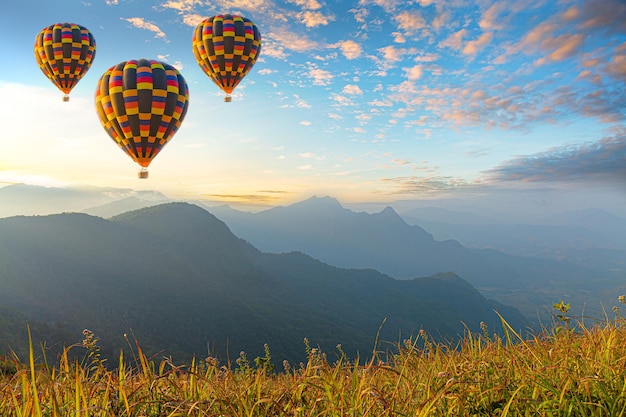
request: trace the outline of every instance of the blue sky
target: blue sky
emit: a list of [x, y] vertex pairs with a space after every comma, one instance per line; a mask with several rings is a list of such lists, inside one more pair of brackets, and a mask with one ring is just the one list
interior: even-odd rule
[[[2, 145], [0, 156], [0, 185], [21, 182], [48, 185], [89, 185], [157, 190], [175, 198], [257, 205], [280, 205], [315, 195], [331, 195], [345, 202], [388, 202], [492, 196], [531, 195], [536, 191], [557, 199], [626, 207], [626, 3], [620, 0], [499, 1], [441, 0], [196, 0], [144, 1], [140, 0], [42, 1], [6, 1], [0, 8], [2, 70], [0, 74]], [[110, 67], [126, 59], [157, 58], [178, 67], [191, 88], [189, 111], [178, 133], [150, 166], [150, 179], [138, 180], [137, 167], [106, 134], [95, 115], [94, 96], [96, 81]], [[253, 20], [262, 34], [262, 51], [254, 68], [234, 92], [232, 103], [223, 103], [223, 95], [196, 64], [191, 48], [192, 29], [204, 18], [222, 13], [240, 14]], [[94, 64], [64, 104], [61, 93], [41, 74], [33, 55], [34, 38], [43, 27], [60, 22], [78, 23], [90, 29], [98, 44]]]

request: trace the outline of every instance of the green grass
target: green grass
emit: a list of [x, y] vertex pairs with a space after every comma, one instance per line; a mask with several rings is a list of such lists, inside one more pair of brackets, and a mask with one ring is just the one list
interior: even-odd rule
[[[626, 416], [626, 321], [614, 307], [615, 318], [588, 326], [567, 316], [568, 306], [562, 303], [555, 305], [555, 322], [551, 329], [524, 339], [503, 320], [503, 336], [468, 333], [456, 343], [432, 343], [425, 332], [384, 352], [375, 352], [374, 358], [366, 363], [347, 359], [338, 345], [339, 360], [329, 363], [326, 354], [304, 342], [308, 360], [296, 366], [284, 362], [282, 371], [275, 372], [267, 346], [265, 356], [250, 363], [243, 353], [233, 366], [223, 366], [214, 358], [198, 359], [189, 364], [175, 364], [169, 359], [154, 360], [145, 356], [138, 343], [133, 344], [132, 359], [121, 355], [114, 367], [99, 356], [98, 339], [87, 330], [83, 343], [68, 347], [52, 366], [45, 358], [36, 358], [31, 340], [28, 359], [24, 362], [15, 355], [0, 360], [0, 416], [172, 416], [394, 416]], [[72, 352], [85, 352], [83, 360], [70, 359]]]

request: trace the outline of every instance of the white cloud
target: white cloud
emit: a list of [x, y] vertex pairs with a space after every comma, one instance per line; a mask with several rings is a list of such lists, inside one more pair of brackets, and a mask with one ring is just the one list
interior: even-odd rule
[[218, 3], [221, 3], [221, 9], [241, 9], [255, 11], [261, 9], [265, 9], [273, 6], [272, 1], [270, 0], [219, 0]]
[[478, 39], [468, 42], [464, 47], [462, 52], [466, 55], [474, 55], [480, 50], [487, 46], [491, 41], [493, 37], [493, 32], [486, 32], [481, 35]]
[[300, 108], [311, 108], [311, 105], [303, 99], [296, 95], [296, 106]]
[[[196, 6], [202, 3], [198, 0], [167, 0], [160, 6], [166, 8], [176, 10], [181, 13], [185, 12], [189, 12]], [[118, 0], [112, 0], [117, 4]]]
[[314, 10], [318, 10], [322, 7], [320, 3], [316, 0], [286, 0], [290, 3], [295, 4], [302, 7], [306, 9]]
[[506, 8], [503, 2], [497, 2], [490, 6], [483, 14], [479, 23], [480, 28], [484, 30], [499, 30], [503, 28], [502, 20], [499, 14], [504, 11]]
[[403, 30], [407, 33], [413, 33], [420, 29], [426, 28], [426, 23], [419, 11], [404, 11], [395, 16], [396, 23], [398, 23], [398, 27]]
[[383, 58], [388, 61], [395, 62], [401, 61], [404, 57], [405, 52], [406, 54], [406, 49], [396, 48], [392, 46], [386, 46], [378, 50], [383, 54]]
[[362, 51], [360, 44], [352, 40], [344, 40], [346, 41], [341, 41], [335, 44], [329, 45], [329, 47], [334, 48], [339, 48], [345, 57], [350, 60], [358, 58], [361, 55]]
[[410, 68], [404, 68], [407, 78], [412, 81], [417, 80], [421, 77], [423, 73], [423, 69], [421, 64], [417, 65]]
[[134, 17], [130, 18], [119, 18], [128, 22], [133, 26], [137, 28], [146, 30], [150, 31], [154, 33], [156, 38], [166, 39], [166, 35], [158, 26], [153, 23], [147, 21], [143, 18], [139, 17]]
[[290, 31], [285, 28], [282, 28], [264, 35], [264, 44], [267, 41], [273, 41], [279, 44], [281, 48], [287, 49], [298, 52], [307, 52], [318, 47], [318, 43], [310, 39], [303, 34]]
[[443, 46], [451, 48], [455, 50], [461, 50], [463, 43], [463, 37], [467, 35], [468, 31], [466, 29], [462, 29], [457, 31], [441, 42], [440, 41], [440, 46]]
[[206, 17], [202, 15], [191, 13], [193, 14], [185, 14], [183, 17], [183, 23], [194, 28], [202, 22]]
[[343, 89], [342, 92], [345, 94], [355, 95], [359, 95], [364, 94], [358, 85], [347, 84]]
[[319, 12], [305, 11], [306, 12], [299, 13], [298, 16], [302, 23], [304, 23], [306, 27], [312, 27], [323, 26], [328, 25], [329, 22], [334, 20], [334, 16], [327, 16]]
[[331, 72], [325, 70], [319, 69], [311, 69], [306, 75], [313, 80], [313, 84], [323, 86], [329, 85], [334, 76]]
[[334, 92], [331, 96], [334, 101], [340, 105], [345, 106], [349, 106], [353, 105], [353, 104], [352, 100], [348, 97], [338, 94], [334, 94]]

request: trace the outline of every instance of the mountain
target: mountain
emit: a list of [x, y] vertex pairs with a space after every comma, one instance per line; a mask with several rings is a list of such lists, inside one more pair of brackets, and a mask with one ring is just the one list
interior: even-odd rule
[[536, 224], [498, 223], [469, 213], [434, 208], [415, 209], [402, 214], [403, 219], [412, 225], [418, 225], [431, 233], [438, 240], [456, 239], [464, 246], [470, 248], [488, 248], [498, 250], [512, 255], [563, 260], [582, 266], [591, 266], [603, 271], [618, 270], [626, 270], [626, 221], [605, 211], [597, 209], [588, 209], [580, 211], [562, 213], [557, 216], [551, 216]]
[[[275, 254], [263, 253], [246, 241], [235, 236], [224, 223], [200, 207], [185, 203], [168, 203], [125, 213], [108, 219], [76, 213], [29, 217], [21, 216], [0, 219], [0, 306], [7, 311], [75, 336], [64, 343], [80, 342], [83, 328], [91, 329], [99, 337], [103, 354], [112, 359], [129, 343], [123, 336], [136, 337], [144, 350], [152, 355], [167, 355], [184, 361], [192, 355], [216, 355], [225, 363], [236, 359], [242, 349], [251, 358], [264, 355], [263, 344], [268, 343], [275, 360], [304, 360], [304, 337], [327, 352], [335, 352], [338, 343], [348, 355], [370, 355], [380, 327], [380, 341], [387, 341], [382, 350], [425, 329], [436, 338], [454, 338], [463, 334], [465, 326], [477, 331], [482, 321], [494, 330], [501, 328], [494, 309], [499, 310], [516, 329], [523, 329], [529, 322], [516, 310], [485, 298], [468, 283], [454, 274], [449, 273], [407, 280], [397, 280], [371, 269], [344, 269], [331, 266], [298, 252]], [[48, 340], [48, 344], [58, 345], [59, 340]]]
[[418, 225], [434, 232], [438, 239], [453, 238], [477, 244], [487, 245], [489, 241], [496, 243], [508, 241], [525, 241], [536, 240], [548, 248], [556, 248], [566, 246], [573, 246], [579, 248], [593, 247], [597, 248], [626, 249], [626, 219], [619, 217], [601, 209], [589, 208], [582, 210], [561, 212], [538, 220], [532, 223], [519, 223], [496, 221], [467, 212], [454, 211], [435, 207], [414, 209], [402, 213], [402, 217], [410, 224]]
[[[151, 205], [155, 202], [163, 202], [169, 199], [157, 191], [137, 191], [129, 189], [102, 187], [77, 186], [73, 187], [47, 187], [23, 184], [14, 184], [0, 188], [0, 218], [21, 215], [43, 215], [67, 212], [76, 212], [87, 211], [98, 215], [102, 214], [106, 216], [115, 211], [115, 214], [140, 207], [139, 201], [143, 202], [143, 206]], [[106, 206], [116, 201], [115, 205]]]
[[535, 316], [566, 295], [581, 306], [587, 302], [587, 308], [595, 308], [601, 314], [600, 301], [592, 292], [599, 288], [612, 288], [623, 276], [620, 271], [610, 271], [559, 260], [513, 256], [494, 249], [469, 249], [454, 240], [438, 241], [421, 227], [407, 224], [390, 206], [375, 214], [353, 211], [343, 208], [337, 200], [327, 197], [315, 197], [286, 207], [278, 207], [256, 213], [241, 212], [224, 206], [210, 208], [209, 211], [228, 224], [235, 234], [249, 241], [262, 251], [278, 253], [296, 250], [304, 252], [326, 263], [344, 268], [373, 268], [393, 277], [404, 279], [449, 271], [454, 272], [491, 297], [516, 307], [529, 316]]
[[460, 224], [483, 225], [497, 223], [499, 223], [488, 217], [482, 216], [466, 211], [451, 210], [438, 207], [418, 207], [401, 213], [401, 217], [406, 220], [411, 219], [418, 219], [422, 221], [442, 222], [452, 224]]
[[143, 199], [133, 195], [128, 197], [124, 198], [100, 205], [81, 210], [80, 212], [104, 218], [108, 218], [130, 211], [165, 203], [170, 201], [164, 196], [152, 196], [152, 199]]
[[546, 219], [546, 223], [567, 226], [571, 226], [580, 228], [604, 235], [606, 239], [617, 245], [622, 249], [626, 249], [626, 219], [621, 217], [616, 216], [604, 210], [593, 208], [588, 208], [583, 210], [569, 211], [563, 212]]

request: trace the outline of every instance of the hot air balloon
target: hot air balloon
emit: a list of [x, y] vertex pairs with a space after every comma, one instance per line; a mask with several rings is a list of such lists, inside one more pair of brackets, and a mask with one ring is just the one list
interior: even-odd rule
[[210, 17], [202, 21], [194, 30], [192, 41], [192, 50], [198, 63], [202, 69], [226, 94], [224, 101], [231, 102], [231, 92], [249, 72], [255, 63], [261, 51], [261, 35], [256, 25], [250, 19], [237, 15], [224, 14]]
[[96, 110], [102, 126], [117, 145], [138, 164], [142, 167], [138, 178], [148, 178], [147, 167], [161, 150], [172, 138], [179, 128], [187, 112], [189, 101], [189, 91], [186, 81], [177, 69], [168, 64], [154, 60], [139, 59], [124, 61], [108, 69], [99, 79], [95, 95]]
[[89, 69], [95, 57], [96, 49], [95, 39], [88, 29], [77, 24], [69, 23], [58, 23], [45, 28], [36, 36], [34, 47], [35, 58], [41, 70], [64, 94], [63, 101], [69, 101], [69, 93]]

